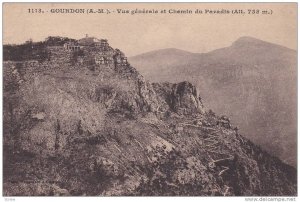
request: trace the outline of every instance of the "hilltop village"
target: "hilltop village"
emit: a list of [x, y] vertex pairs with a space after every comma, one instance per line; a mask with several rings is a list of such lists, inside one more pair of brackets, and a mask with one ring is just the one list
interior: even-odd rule
[[[131, 70], [130, 66], [123, 52], [118, 49], [113, 49], [108, 43], [107, 39], [100, 39], [86, 35], [84, 38], [77, 40], [60, 37], [48, 37], [45, 42], [37, 42], [27, 41], [25, 44], [16, 46], [14, 45], [7, 45], [4, 59], [4, 63], [11, 67], [11, 69], [16, 69], [30, 72], [37, 69], [41, 70], [50, 69], [73, 68], [86, 67], [95, 73], [104, 68], [110, 68], [115, 70], [120, 69], [124, 69]], [[6, 55], [10, 55], [10, 57], [6, 57]]]

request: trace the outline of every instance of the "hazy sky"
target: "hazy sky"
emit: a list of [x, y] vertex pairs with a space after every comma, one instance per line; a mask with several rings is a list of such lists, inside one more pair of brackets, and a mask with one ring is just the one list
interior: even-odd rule
[[[86, 34], [100, 38], [106, 38], [112, 47], [121, 49], [129, 56], [131, 56], [156, 49], [169, 48], [176, 48], [194, 52], [205, 52], [230, 45], [234, 41], [242, 36], [250, 36], [285, 46], [293, 49], [297, 49], [297, 3], [198, 3], [109, 3], [70, 3], [66, 4], [56, 3], [5, 3], [3, 7], [3, 41], [5, 44], [10, 43], [22, 43], [30, 38], [34, 41], [44, 40], [48, 36], [66, 36], [77, 39], [84, 37]], [[160, 11], [166, 9], [167, 14], [118, 14], [117, 12], [108, 14], [61, 14], [51, 13], [51, 9], [58, 9], [56, 8], [69, 9], [85, 9], [89, 8], [98, 9], [108, 9], [111, 11], [118, 9], [156, 9]], [[196, 14], [168, 14], [169, 9], [184, 10], [188, 9], [194, 11], [197, 9], [201, 10], [210, 9], [216, 10], [227, 9], [243, 9], [246, 11], [249, 9], [272, 10], [272, 15], [261, 14], [259, 15], [254, 15]], [[33, 9], [40, 8], [45, 12], [43, 14], [35, 13], [27, 13], [29, 8]]]

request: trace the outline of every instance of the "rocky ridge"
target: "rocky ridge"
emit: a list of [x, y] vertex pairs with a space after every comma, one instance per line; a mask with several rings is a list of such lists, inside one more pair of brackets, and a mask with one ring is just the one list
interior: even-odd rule
[[[120, 64], [116, 58], [121, 52], [109, 46], [104, 47], [82, 47], [80, 52], [65, 50], [62, 44], [44, 45], [48, 56], [43, 60], [4, 61], [4, 196], [32, 195], [184, 195], [205, 196], [218, 195], [222, 196], [239, 195], [247, 196], [260, 195], [296, 195], [296, 170], [270, 155], [239, 134], [238, 129], [231, 125], [229, 118], [217, 115], [204, 107], [196, 88], [190, 82], [170, 83], [149, 83], [127, 62]], [[103, 56], [106, 50], [110, 51], [111, 63], [103, 64], [93, 60], [99, 54]]]

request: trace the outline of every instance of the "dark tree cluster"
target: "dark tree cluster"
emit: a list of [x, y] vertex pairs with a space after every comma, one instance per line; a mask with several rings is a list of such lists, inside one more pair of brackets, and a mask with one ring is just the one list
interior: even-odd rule
[[48, 36], [50, 37], [46, 38], [45, 43], [48, 46], [63, 46], [65, 43], [70, 42], [76, 42], [76, 40], [74, 39], [69, 38], [65, 37], [52, 36]]
[[6, 61], [15, 61], [34, 60], [43, 61], [47, 59], [49, 59], [50, 55], [46, 48], [48, 47], [46, 46], [62, 46], [67, 42], [74, 42], [77, 40], [64, 37], [53, 37], [51, 36], [47, 38], [46, 37], [45, 41], [39, 42], [32, 42], [32, 40], [27, 40], [24, 44], [16, 45], [4, 45], [3, 48], [3, 60]]
[[3, 48], [3, 60], [6, 61], [10, 60], [11, 61], [15, 61], [34, 60], [43, 61], [47, 59], [48, 57], [48, 53], [46, 49], [46, 46], [44, 42], [37, 42], [33, 43], [32, 41], [29, 41], [24, 44], [18, 45], [4, 45]]

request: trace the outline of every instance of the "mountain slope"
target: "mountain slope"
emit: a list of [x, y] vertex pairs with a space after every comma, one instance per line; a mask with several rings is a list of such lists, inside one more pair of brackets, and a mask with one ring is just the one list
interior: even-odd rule
[[105, 51], [94, 47], [83, 49], [83, 63], [79, 58], [79, 53], [66, 51], [62, 46], [46, 47], [49, 57], [44, 61], [5, 61], [4, 66], [4, 196], [45, 195], [86, 195], [90, 196], [101, 195], [184, 195], [203, 196], [220, 195], [224, 196], [239, 195], [245, 196], [262, 195], [296, 195], [296, 170], [272, 156], [242, 136], [232, 127], [228, 118], [215, 115], [212, 111], [206, 111], [196, 88], [190, 82], [168, 83], [149, 83], [128, 63], [120, 64], [116, 58], [120, 55], [120, 51], [107, 46], [107, 51], [112, 52], [114, 61], [112, 65], [92, 64], [89, 56], [95, 54], [105, 55]]
[[296, 51], [277, 45], [269, 43], [250, 37], [242, 37], [235, 42], [229, 47], [216, 50], [208, 53], [200, 54], [192, 53], [174, 57], [168, 57], [173, 55], [172, 50], [163, 50], [164, 54], [160, 54], [161, 50], [150, 54], [145, 53], [141, 56], [136, 56], [128, 59], [148, 80], [159, 82], [163, 81], [176, 82], [183, 80], [189, 81], [195, 84], [199, 90], [207, 107], [220, 114], [224, 114], [230, 116], [233, 122], [238, 125], [242, 134], [291, 165], [296, 166], [296, 136], [297, 126], [296, 122], [297, 94], [297, 55]]

